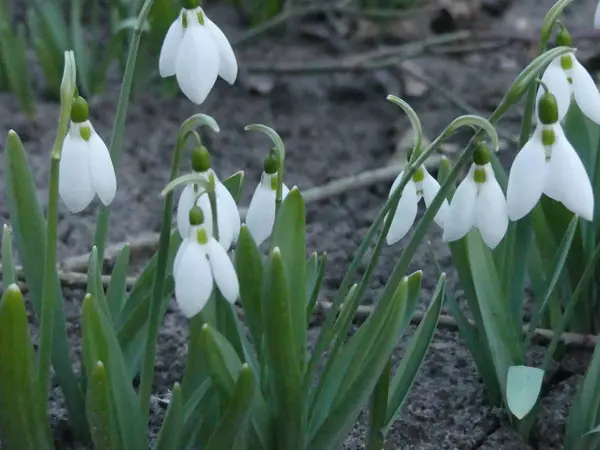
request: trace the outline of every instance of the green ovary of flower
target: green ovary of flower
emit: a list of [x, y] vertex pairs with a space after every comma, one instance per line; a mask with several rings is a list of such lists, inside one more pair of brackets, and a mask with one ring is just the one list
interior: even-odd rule
[[488, 146], [481, 142], [477, 142], [475, 151], [473, 155], [473, 160], [475, 164], [479, 166], [483, 166], [490, 162], [491, 156], [491, 152]]
[[541, 97], [538, 104], [538, 113], [540, 122], [545, 125], [550, 125], [558, 122], [559, 117], [557, 100], [555, 96], [548, 92], [545, 92]]
[[83, 123], [89, 119], [89, 107], [87, 101], [83, 97], [79, 96], [73, 100], [73, 103], [71, 109], [71, 118], [72, 122], [77, 123]]
[[182, 5], [183, 3], [183, 8], [188, 10], [192, 10], [200, 6], [201, 3], [200, 0], [183, 0]]
[[189, 221], [192, 226], [202, 225], [204, 222], [204, 215], [201, 209], [201, 208], [196, 205], [190, 209], [189, 214]]
[[192, 167], [195, 172], [204, 172], [211, 168], [211, 159], [210, 154], [207, 148], [203, 146], [198, 146], [192, 151], [191, 158]]

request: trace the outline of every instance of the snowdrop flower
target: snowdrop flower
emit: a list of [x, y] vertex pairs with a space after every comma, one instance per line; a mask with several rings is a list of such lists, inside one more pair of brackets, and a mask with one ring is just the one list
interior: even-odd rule
[[486, 245], [492, 249], [496, 247], [504, 237], [508, 227], [508, 218], [506, 200], [503, 192], [495, 177], [495, 175], [490, 163], [490, 149], [480, 142], [475, 151], [473, 159], [474, 161], [466, 177], [457, 188], [451, 202], [444, 226], [443, 241], [448, 242], [459, 240], [463, 237], [474, 227], [478, 228]]
[[[388, 233], [386, 239], [387, 244], [391, 245], [397, 242], [405, 236], [412, 226], [416, 218], [419, 200], [423, 197], [426, 207], [429, 207], [441, 187], [434, 177], [430, 175], [423, 165], [414, 172], [412, 177], [405, 186], [402, 193]], [[448, 203], [445, 199], [434, 219], [439, 226], [443, 227], [448, 208]], [[391, 187], [388, 198], [392, 196], [402, 179], [405, 171], [401, 171]]]
[[89, 110], [87, 102], [81, 97], [77, 97], [73, 101], [69, 131], [63, 142], [60, 162], [59, 193], [70, 212], [77, 213], [85, 209], [97, 194], [104, 205], [108, 206], [112, 201], [116, 192], [116, 177], [110, 154], [106, 145], [94, 129], [89, 120]]
[[217, 25], [212, 22], [195, 0], [187, 1], [186, 8], [182, 9], [178, 17], [171, 25], [163, 42], [159, 59], [159, 72], [162, 78], [175, 75], [181, 90], [191, 101], [197, 104], [203, 103], [214, 85], [218, 75], [230, 84], [234, 83], [237, 77], [238, 68], [236, 58], [232, 48], [227, 38]]
[[594, 28], [599, 29], [600, 29], [600, 1], [599, 1], [596, 7], [594, 17], [594, 23], [593, 21]]
[[[567, 113], [573, 97], [581, 110], [589, 119], [600, 125], [600, 93], [592, 77], [577, 59], [574, 53], [569, 53], [552, 60], [542, 77], [542, 81], [556, 98], [558, 105], [558, 118], [561, 122]], [[572, 46], [572, 38], [566, 29], [562, 28], [557, 35], [556, 44], [560, 46]], [[539, 87], [537, 97], [538, 102], [544, 93], [544, 89]]]
[[188, 228], [188, 234], [178, 249], [174, 262], [173, 270], [175, 285], [175, 295], [178, 306], [186, 317], [191, 318], [200, 312], [206, 304], [212, 293], [214, 284], [216, 284], [223, 297], [233, 304], [239, 295], [239, 282], [234, 267], [225, 250], [212, 236], [209, 229], [205, 225], [205, 215], [200, 207], [195, 206], [190, 210], [188, 220], [191, 224]]
[[568, 141], [560, 124], [556, 98], [548, 91], [540, 99], [538, 107], [538, 124], [532, 136], [516, 156], [509, 175], [507, 194], [508, 212], [511, 220], [516, 221], [527, 215], [541, 198], [542, 193], [559, 202], [574, 213], [589, 221], [593, 220], [594, 200], [592, 187], [585, 168], [574, 148]]
[[[264, 162], [264, 170], [260, 182], [255, 190], [250, 203], [246, 217], [246, 225], [257, 246], [259, 246], [271, 235], [274, 224], [275, 214], [276, 196], [279, 162], [276, 155], [269, 155]], [[290, 190], [284, 183], [282, 186], [282, 200], [285, 199]]]
[[[227, 252], [233, 243], [237, 242], [241, 225], [241, 219], [237, 205], [231, 194], [219, 180], [210, 166], [210, 155], [206, 147], [198, 147], [192, 151], [192, 167], [194, 171], [204, 176], [207, 182], [212, 175], [215, 181], [215, 191], [217, 203], [217, 210], [218, 240]], [[205, 218], [205, 227], [212, 236], [214, 233], [212, 227], [212, 210], [208, 194], [204, 193], [197, 198], [199, 186], [191, 184], [184, 188], [178, 202], [177, 213], [177, 227], [183, 240], [188, 234], [189, 228], [189, 212], [195, 204], [203, 210]]]

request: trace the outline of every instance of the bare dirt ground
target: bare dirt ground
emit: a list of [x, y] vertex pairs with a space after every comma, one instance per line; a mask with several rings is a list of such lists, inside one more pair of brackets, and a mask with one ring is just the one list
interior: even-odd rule
[[[240, 42], [236, 49], [240, 63], [240, 77], [234, 88], [219, 82], [206, 103], [199, 108], [183, 98], [166, 98], [159, 87], [143, 90], [133, 98], [128, 117], [117, 198], [113, 201], [110, 235], [111, 243], [132, 242], [159, 230], [162, 206], [159, 193], [167, 181], [172, 148], [180, 122], [195, 112], [211, 114], [221, 126], [220, 134], [206, 136], [216, 172], [222, 177], [244, 169], [247, 183], [242, 202], [246, 207], [270, 145], [263, 136], [244, 132], [244, 125], [261, 122], [275, 128], [285, 141], [287, 150], [286, 183], [306, 191], [338, 179], [403, 161], [409, 123], [399, 109], [384, 100], [388, 93], [407, 99], [420, 115], [427, 136], [432, 140], [452, 119], [466, 112], [489, 115], [515, 77], [535, 54], [538, 29], [553, 0], [478, 1], [464, 2], [469, 8], [442, 11], [436, 2], [426, 0], [412, 17], [377, 26], [364, 20], [342, 16], [300, 19], [254, 40]], [[521, 442], [506, 423], [500, 412], [489, 407], [470, 356], [454, 330], [439, 330], [401, 416], [389, 436], [388, 449], [559, 449], [569, 403], [583, 372], [588, 354], [584, 351], [571, 352], [544, 393], [543, 412], [534, 432], [532, 447]], [[339, 284], [355, 250], [387, 196], [391, 179], [309, 203], [307, 213], [309, 250], [329, 253], [329, 263], [321, 300], [328, 300]], [[49, 153], [54, 137], [58, 104], [40, 99], [36, 124], [27, 121], [10, 95], [0, 93], [0, 135], [14, 128], [23, 140], [35, 173], [41, 203], [45, 203]], [[164, 394], [181, 375], [186, 355], [187, 322], [174, 306], [167, 313], [161, 330], [156, 379], [156, 394]], [[61, 209], [59, 257], [61, 261], [90, 252], [97, 208], [97, 203], [76, 217]], [[580, 59], [591, 64], [596, 55], [598, 36], [591, 29], [594, 0], [580, 0], [572, 5], [563, 20], [575, 37]], [[91, 116], [96, 130], [108, 141], [118, 94], [118, 83], [111, 82], [106, 93], [90, 102]], [[366, 301], [377, 297], [403, 248], [401, 243], [385, 249]], [[413, 260], [410, 270], [424, 270], [423, 308], [429, 300], [438, 275], [424, 243]], [[226, 7], [208, 7], [207, 12], [234, 41], [246, 36], [236, 14]], [[78, 346], [82, 290], [65, 290], [67, 316], [73, 345]], [[435, 254], [449, 277], [449, 287], [461, 294], [447, 248], [441, 243], [439, 229], [432, 228], [428, 236]], [[501, 122], [503, 160], [510, 163], [520, 119], [519, 107]], [[344, 449], [361, 449], [365, 417], [360, 418]], [[58, 393], [52, 403], [58, 429], [64, 430], [64, 416]], [[469, 136], [459, 136], [443, 148], [451, 156]], [[143, 266], [149, 252], [139, 251], [133, 273]], [[71, 448], [66, 432], [58, 448]], [[0, 202], [0, 215], [9, 222], [4, 202]], [[538, 360], [540, 348], [532, 350], [531, 359]], [[312, 339], [319, 331], [318, 320], [311, 332]], [[401, 344], [396, 357], [404, 352]], [[158, 406], [156, 420], [162, 415]]]

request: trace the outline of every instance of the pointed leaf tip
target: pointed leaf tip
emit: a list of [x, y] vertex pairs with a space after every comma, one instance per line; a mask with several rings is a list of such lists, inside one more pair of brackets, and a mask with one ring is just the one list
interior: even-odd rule
[[544, 375], [544, 371], [538, 368], [525, 366], [512, 366], [508, 368], [507, 385], [507, 403], [510, 410], [517, 419], [521, 420], [529, 413], [536, 403], [541, 390]]

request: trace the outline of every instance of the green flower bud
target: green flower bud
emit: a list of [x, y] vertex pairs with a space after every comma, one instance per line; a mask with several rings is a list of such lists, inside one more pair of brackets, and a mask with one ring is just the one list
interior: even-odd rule
[[204, 172], [211, 168], [211, 161], [210, 154], [208, 150], [205, 146], [201, 146], [193, 149], [192, 153], [191, 158], [192, 167], [195, 172]]
[[183, 8], [187, 10], [192, 10], [200, 6], [201, 2], [200, 0], [183, 0], [182, 3]]
[[538, 109], [539, 119], [543, 125], [550, 125], [558, 122], [558, 107], [556, 99], [554, 95], [547, 91], [541, 96], [538, 105]]
[[279, 169], [279, 161], [276, 155], [271, 154], [264, 160], [264, 172], [271, 175], [277, 173]]
[[484, 168], [479, 167], [474, 170], [473, 177], [475, 182], [479, 184], [481, 184], [485, 183], [487, 178], [486, 173]]
[[541, 135], [543, 145], [546, 146], [552, 146], [555, 142], [555, 135], [554, 130], [550, 129], [545, 129], [543, 130], [542, 131], [542, 137]]
[[190, 225], [195, 226], [202, 225], [204, 222], [204, 215], [201, 209], [201, 208], [196, 205], [195, 205], [190, 209], [189, 214], [189, 219]]
[[563, 26], [562, 26], [559, 32], [556, 34], [555, 41], [556, 46], [572, 47], [573, 45], [573, 41], [571, 35], [567, 29]]
[[72, 122], [77, 123], [83, 123], [89, 119], [89, 107], [87, 101], [83, 97], [79, 96], [73, 100], [71, 111], [71, 118]]
[[415, 183], [422, 182], [424, 179], [424, 171], [422, 167], [419, 167], [414, 173], [412, 177], [412, 178]]
[[491, 159], [491, 151], [485, 143], [481, 142], [477, 142], [473, 156], [473, 160], [476, 165], [481, 166], [489, 163]]

